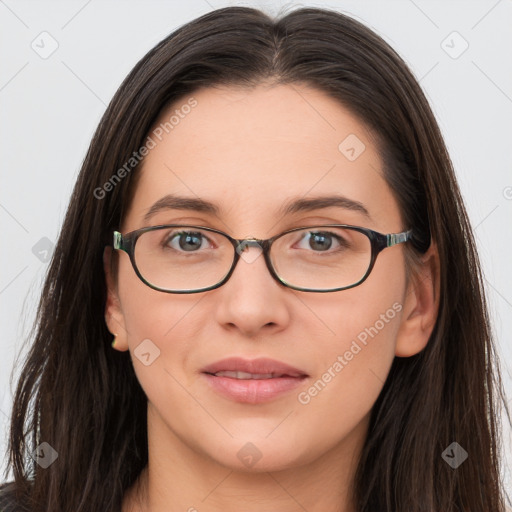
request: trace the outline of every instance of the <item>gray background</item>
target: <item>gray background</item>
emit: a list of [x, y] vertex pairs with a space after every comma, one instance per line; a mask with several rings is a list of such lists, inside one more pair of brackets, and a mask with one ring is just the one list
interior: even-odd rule
[[[30, 1], [0, 0], [0, 46], [2, 53], [0, 71], [1, 152], [0, 225], [1, 229], [0, 274], [1, 347], [0, 368], [0, 448], [4, 451], [13, 387], [8, 383], [16, 355], [24, 354], [23, 341], [31, 325], [51, 250], [60, 228], [73, 184], [95, 128], [107, 104], [126, 74], [149, 49], [180, 25], [215, 8], [231, 5], [244, 5], [264, 8], [269, 14], [276, 14], [282, 6], [325, 6], [350, 14], [375, 30], [405, 59], [427, 93], [447, 143], [474, 228], [485, 272], [492, 323], [498, 341], [509, 403], [512, 407], [512, 349], [509, 336], [512, 328], [512, 222], [512, 0], [448, 1], [425, 0], [304, 2], [235, 2], [196, 0], [184, 4], [176, 1]], [[504, 429], [504, 443], [507, 453], [503, 469], [510, 493], [512, 458], [510, 429]]]

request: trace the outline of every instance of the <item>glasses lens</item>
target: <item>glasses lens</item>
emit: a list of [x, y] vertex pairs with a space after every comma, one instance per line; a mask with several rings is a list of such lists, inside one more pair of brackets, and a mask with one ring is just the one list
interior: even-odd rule
[[297, 287], [318, 290], [326, 290], [351, 286], [359, 282], [365, 275], [370, 265], [372, 252], [370, 239], [364, 234], [353, 229], [316, 226], [314, 227], [290, 232], [276, 239], [271, 249], [271, 258], [276, 272], [282, 280], [289, 284]]
[[220, 282], [228, 273], [234, 258], [234, 248], [227, 238], [220, 234], [210, 231], [191, 226], [180, 226], [163, 228], [144, 232], [138, 239], [135, 246], [135, 262], [140, 273], [145, 280], [156, 287], [171, 291], [183, 291], [207, 288]]

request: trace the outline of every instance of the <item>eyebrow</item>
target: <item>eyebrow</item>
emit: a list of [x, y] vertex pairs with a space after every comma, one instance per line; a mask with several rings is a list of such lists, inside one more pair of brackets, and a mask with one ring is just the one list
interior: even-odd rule
[[[363, 204], [359, 202], [340, 195], [330, 195], [308, 198], [292, 199], [288, 201], [278, 210], [277, 214], [282, 216], [300, 212], [311, 211], [333, 207], [337, 207], [358, 212], [370, 219], [370, 214]], [[149, 221], [153, 216], [160, 212], [172, 209], [179, 210], [185, 210], [201, 212], [219, 216], [220, 212], [220, 208], [212, 202], [202, 199], [197, 198], [180, 196], [173, 194], [168, 194], [157, 201], [150, 207], [144, 217], [145, 222]]]

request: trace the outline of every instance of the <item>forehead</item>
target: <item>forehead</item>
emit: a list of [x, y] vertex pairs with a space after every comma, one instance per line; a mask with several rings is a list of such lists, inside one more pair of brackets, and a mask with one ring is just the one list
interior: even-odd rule
[[[148, 161], [165, 156], [178, 146], [185, 152], [192, 152], [190, 156], [203, 157], [205, 151], [214, 156], [213, 147], [227, 152], [231, 158], [238, 157], [237, 162], [245, 164], [256, 158], [259, 162], [270, 160], [274, 163], [289, 162], [291, 155], [288, 150], [294, 146], [297, 161], [308, 155], [314, 158], [332, 159], [333, 154], [338, 158], [338, 143], [349, 134], [366, 140], [369, 135], [365, 126], [349, 113], [341, 103], [323, 92], [305, 85], [293, 84], [268, 85], [262, 84], [252, 88], [220, 86], [201, 89], [175, 103], [161, 114], [153, 130], [158, 130], [157, 139], [166, 143], [147, 157]], [[286, 159], [280, 159], [280, 153], [275, 149], [281, 149]], [[253, 176], [258, 169], [253, 169]]]
[[162, 113], [149, 134], [153, 146], [143, 161], [131, 209], [125, 221], [134, 230], [156, 201], [169, 194], [201, 199], [217, 204], [220, 215], [233, 215], [247, 219], [274, 215], [291, 198], [338, 193], [360, 203], [373, 203], [372, 208], [379, 210], [386, 201], [388, 210], [393, 200], [382, 175], [380, 158], [365, 126], [336, 100], [322, 92], [304, 85], [262, 85], [249, 89], [225, 86], [204, 88], [176, 102]]

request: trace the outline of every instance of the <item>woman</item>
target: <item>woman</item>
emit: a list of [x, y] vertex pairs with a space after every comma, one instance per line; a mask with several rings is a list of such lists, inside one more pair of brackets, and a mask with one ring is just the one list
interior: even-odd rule
[[125, 79], [102, 118], [78, 178], [42, 294], [35, 340], [18, 384], [12, 417], [9, 464], [16, 476], [10, 494], [26, 510], [77, 511], [243, 510], [316, 511], [504, 511], [504, 492], [500, 484], [498, 414], [503, 392], [492, 340], [475, 244], [447, 151], [426, 98], [404, 62], [381, 38], [353, 19], [329, 10], [299, 9], [275, 21], [258, 10], [236, 7], [216, 10], [180, 28], [150, 51]]

